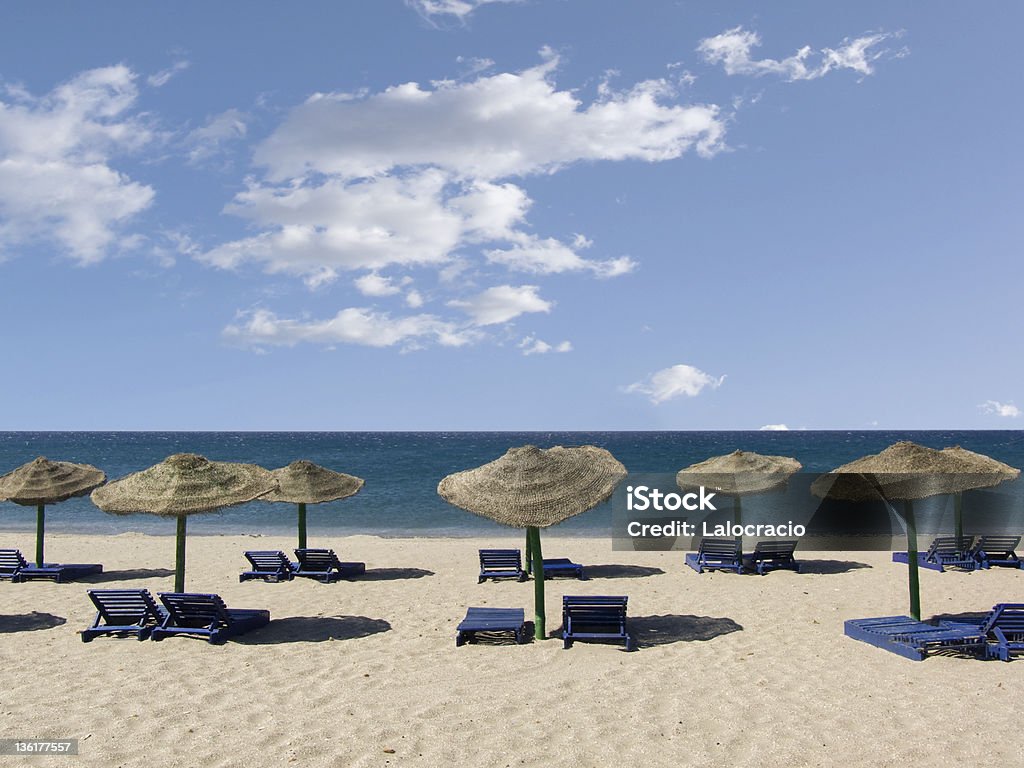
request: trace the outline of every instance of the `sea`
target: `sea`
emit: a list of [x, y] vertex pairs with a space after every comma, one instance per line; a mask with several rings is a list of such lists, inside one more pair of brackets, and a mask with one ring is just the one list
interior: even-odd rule
[[[511, 532], [495, 523], [449, 505], [435, 493], [443, 476], [492, 461], [514, 446], [596, 445], [607, 449], [633, 473], [673, 473], [690, 464], [737, 449], [798, 458], [806, 472], [824, 472], [905, 439], [935, 448], [957, 445], [990, 456], [1017, 468], [1024, 467], [1024, 431], [872, 431], [749, 431], [441, 432], [0, 432], [0, 475], [38, 457], [96, 465], [112, 479], [146, 468], [177, 452], [197, 453], [214, 460], [254, 463], [273, 470], [300, 458], [365, 479], [364, 489], [350, 499], [309, 506], [308, 525], [311, 539], [337, 535], [469, 537]], [[86, 495], [47, 507], [47, 532], [114, 534], [128, 532], [174, 535], [175, 521], [151, 515], [112, 516], [97, 509]], [[296, 529], [296, 509], [292, 504], [255, 502], [189, 518], [189, 534], [290, 534]], [[544, 535], [607, 536], [611, 525], [610, 503], [549, 529]], [[0, 531], [32, 531], [35, 527], [35, 509], [0, 501]]]

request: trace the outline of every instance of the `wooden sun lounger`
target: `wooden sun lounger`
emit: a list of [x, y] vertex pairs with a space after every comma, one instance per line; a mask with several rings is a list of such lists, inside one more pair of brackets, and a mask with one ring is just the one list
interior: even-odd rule
[[1015, 552], [1015, 548], [1020, 544], [1021, 537], [1000, 535], [984, 536], [979, 537], [971, 551], [980, 568], [987, 569], [994, 565], [1018, 568], [1024, 568], [1024, 563]]
[[487, 579], [513, 578], [521, 582], [528, 580], [528, 575], [522, 566], [522, 557], [520, 549], [479, 549], [479, 555], [480, 571], [478, 577], [478, 583], [482, 583]]
[[88, 590], [87, 594], [97, 609], [97, 614], [92, 624], [81, 632], [82, 642], [90, 642], [96, 637], [109, 634], [121, 636], [134, 635], [141, 641], [149, 637], [153, 629], [165, 620], [167, 612], [158, 605], [147, 589], [126, 590], [113, 590]]
[[627, 651], [635, 650], [637, 646], [627, 630], [626, 616], [627, 596], [563, 596], [563, 644], [565, 649], [570, 648], [576, 639], [620, 640], [624, 642]]
[[336, 581], [365, 573], [365, 563], [357, 562], [341, 562], [332, 549], [322, 549], [306, 548], [294, 550], [298, 562], [293, 572], [294, 576], [312, 578], [325, 583], [331, 583]]
[[67, 583], [81, 577], [101, 573], [104, 567], [100, 564], [46, 564], [39, 566], [27, 562], [20, 551], [16, 549], [2, 549], [0, 553], [0, 578], [9, 578], [14, 583], [19, 583], [31, 580], [49, 580], [59, 583]]
[[697, 553], [687, 553], [685, 560], [686, 564], [701, 574], [706, 570], [731, 570], [737, 573], [742, 573], [743, 569], [741, 545], [736, 539], [728, 538], [704, 538], [701, 542]]
[[193, 635], [205, 639], [212, 644], [223, 644], [227, 639], [267, 625], [271, 617], [268, 610], [228, 609], [219, 595], [190, 593], [159, 593], [160, 599], [166, 609], [167, 613], [160, 625], [151, 630], [151, 637], [155, 642], [174, 635]]
[[469, 607], [465, 618], [457, 627], [456, 647], [480, 639], [489, 639], [494, 640], [511, 637], [518, 644], [523, 644], [528, 640], [524, 609]]
[[[954, 536], [935, 537], [927, 551], [917, 553], [918, 563], [920, 567], [943, 572], [948, 568], [955, 568], [963, 570], [975, 570], [978, 566], [978, 562], [973, 553], [971, 543], [974, 537], [967, 537], [959, 540]], [[893, 552], [892, 557], [893, 562], [908, 563], [909, 557], [908, 552]]]
[[245, 571], [239, 575], [239, 582], [257, 579], [272, 583], [292, 580], [298, 566], [290, 560], [284, 552], [279, 551], [246, 551], [244, 555], [251, 565], [251, 570]]
[[798, 541], [762, 541], [757, 543], [753, 552], [748, 555], [743, 555], [743, 566], [756, 570], [758, 574], [762, 575], [771, 570], [786, 569], [800, 572], [800, 565], [794, 558], [794, 554]]

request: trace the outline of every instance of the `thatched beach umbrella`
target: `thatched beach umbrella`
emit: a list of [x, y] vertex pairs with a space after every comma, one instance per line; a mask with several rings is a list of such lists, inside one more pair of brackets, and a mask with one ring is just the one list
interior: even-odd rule
[[920, 594], [916, 520], [912, 501], [935, 496], [994, 486], [1019, 474], [1009, 467], [991, 459], [957, 447], [938, 450], [901, 440], [877, 454], [866, 456], [839, 467], [817, 478], [811, 486], [812, 493], [819, 497], [851, 501], [864, 501], [882, 498], [888, 501], [903, 500], [908, 543], [910, 610], [912, 618], [920, 620]]
[[[702, 486], [733, 499], [735, 524], [741, 523], [742, 513], [741, 497], [766, 492], [784, 487], [791, 476], [802, 468], [801, 463], [795, 459], [787, 457], [761, 454], [739, 450], [729, 454], [710, 458], [682, 469], [676, 475], [677, 486], [683, 491]], [[742, 536], [738, 538], [742, 547]]]
[[539, 529], [551, 526], [593, 508], [610, 497], [618, 484], [627, 474], [625, 467], [606, 450], [588, 445], [576, 447], [557, 446], [548, 449], [526, 446], [510, 449], [500, 458], [476, 468], [452, 474], [442, 479], [437, 492], [449, 503], [502, 524], [527, 530], [528, 556], [532, 560], [535, 583], [535, 638], [545, 638], [544, 569]]
[[44, 563], [45, 506], [79, 496], [85, 495], [105, 482], [106, 476], [104, 472], [91, 465], [49, 460], [44, 457], [39, 457], [0, 477], [0, 498], [24, 506], [37, 506], [36, 564], [41, 567]]
[[252, 501], [275, 490], [278, 484], [269, 471], [257, 465], [211, 461], [196, 454], [174, 454], [158, 464], [110, 483], [93, 491], [91, 500], [103, 511], [115, 514], [148, 513], [177, 519], [175, 592], [184, 592], [186, 519], [188, 515], [207, 512]]
[[[952, 446], [942, 450], [948, 452], [977, 467], [980, 472], [986, 475], [993, 475], [1001, 478], [1000, 482], [1016, 479], [1020, 474], [1020, 470], [1012, 467], [989, 456], [970, 451], [959, 446]], [[954, 497], [955, 535], [958, 542], [964, 541], [962, 510], [963, 492], [958, 490]]]
[[306, 460], [298, 460], [285, 467], [273, 470], [271, 473], [278, 482], [278, 489], [263, 497], [261, 501], [294, 503], [298, 505], [298, 548], [303, 549], [307, 547], [306, 516], [306, 505], [344, 499], [357, 493], [364, 485], [363, 479], [350, 475], [333, 471]]

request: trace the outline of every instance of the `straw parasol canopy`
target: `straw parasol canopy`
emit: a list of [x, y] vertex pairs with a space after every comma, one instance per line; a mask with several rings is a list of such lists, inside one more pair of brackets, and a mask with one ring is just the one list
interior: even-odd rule
[[888, 501], [903, 501], [908, 543], [908, 555], [911, 614], [914, 619], [920, 619], [920, 595], [917, 550], [916, 522], [913, 507], [913, 500], [995, 486], [1020, 475], [1019, 471], [994, 459], [956, 446], [939, 450], [919, 445], [909, 441], [900, 441], [876, 454], [866, 456], [839, 467], [817, 478], [811, 485], [811, 492], [819, 497], [851, 501], [875, 500], [880, 497]]
[[260, 499], [269, 502], [285, 502], [298, 504], [298, 545], [300, 549], [306, 548], [306, 505], [322, 503], [347, 498], [357, 493], [364, 486], [364, 480], [358, 477], [330, 470], [307, 460], [297, 460], [285, 467], [273, 470], [271, 473], [278, 483], [278, 489]]
[[92, 465], [49, 460], [41, 456], [0, 477], [0, 499], [6, 499], [21, 506], [37, 506], [37, 534], [36, 557], [37, 565], [43, 566], [45, 522], [45, 505], [64, 501], [70, 498], [85, 495], [106, 481], [105, 473]]
[[188, 515], [207, 512], [248, 502], [264, 496], [277, 488], [277, 482], [268, 470], [255, 465], [212, 461], [196, 454], [174, 454], [158, 464], [110, 483], [93, 491], [92, 500], [101, 510], [114, 514], [148, 513], [177, 519], [177, 537], [175, 591], [184, 591], [184, 574], [186, 519]]
[[502, 457], [476, 468], [451, 474], [440, 481], [437, 493], [451, 504], [504, 525], [527, 528], [527, 561], [531, 563], [535, 582], [535, 638], [545, 638], [544, 571], [539, 529], [557, 524], [596, 506], [610, 497], [627, 472], [626, 468], [605, 449], [588, 445], [575, 447], [557, 446], [547, 449], [530, 446], [511, 448]]
[[682, 489], [704, 486], [724, 495], [741, 496], [766, 492], [785, 485], [790, 476], [802, 468], [801, 463], [795, 459], [782, 456], [765, 455], [740, 450], [736, 450], [729, 454], [710, 458], [682, 469], [676, 475], [677, 485]]

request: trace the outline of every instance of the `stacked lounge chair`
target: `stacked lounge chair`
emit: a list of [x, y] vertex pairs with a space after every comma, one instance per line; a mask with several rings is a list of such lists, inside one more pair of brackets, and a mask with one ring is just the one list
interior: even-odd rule
[[798, 541], [762, 541], [757, 543], [752, 553], [742, 557], [743, 565], [761, 575], [773, 570], [792, 570], [800, 573], [800, 564], [794, 559], [794, 554]]
[[159, 626], [152, 629], [150, 635], [155, 642], [174, 635], [190, 635], [205, 639], [212, 644], [222, 644], [228, 639], [266, 625], [271, 618], [268, 610], [228, 609], [219, 595], [192, 593], [160, 593], [159, 597], [167, 612]]
[[[973, 552], [972, 547], [973, 537], [966, 537], [959, 539], [954, 536], [941, 536], [935, 538], [926, 552], [917, 552], [918, 563], [920, 567], [944, 572], [948, 568], [956, 568], [962, 570], [973, 570], [978, 567], [978, 561]], [[909, 556], [907, 552], [893, 552], [892, 557], [893, 562], [909, 563]]]
[[979, 536], [970, 553], [976, 561], [979, 568], [987, 569], [994, 565], [1018, 568], [1024, 568], [1024, 562], [1015, 552], [1015, 548], [1020, 544], [1021, 536], [993, 535], [989, 536]]
[[733, 538], [703, 538], [696, 553], [687, 553], [685, 557], [686, 564], [701, 574], [706, 570], [729, 570], [742, 574], [743, 568], [741, 542]]
[[312, 578], [325, 583], [330, 583], [346, 578], [363, 574], [366, 570], [365, 563], [359, 562], [341, 562], [332, 549], [322, 549], [306, 548], [294, 550], [298, 562], [293, 571], [294, 576]]
[[517, 645], [528, 642], [529, 634], [525, 619], [524, 609], [479, 607], [469, 607], [465, 618], [457, 627], [456, 647], [482, 639], [497, 641], [503, 639], [513, 639]]
[[575, 640], [588, 639], [623, 641], [628, 652], [636, 649], [636, 644], [628, 632], [626, 611], [628, 598], [624, 596], [563, 596], [563, 643], [565, 649], [569, 649]]
[[100, 564], [45, 564], [41, 566], [28, 563], [20, 551], [16, 549], [0, 549], [0, 578], [8, 578], [14, 583], [18, 583], [33, 580], [49, 580], [59, 583], [71, 582], [80, 577], [102, 573], [104, 567]]
[[154, 628], [164, 621], [167, 615], [166, 611], [157, 605], [152, 595], [147, 589], [125, 590], [89, 590], [87, 593], [98, 611], [92, 624], [81, 633], [83, 642], [90, 642], [96, 637], [104, 635], [114, 635], [118, 636], [133, 635], [140, 641], [148, 638]]
[[250, 564], [251, 570], [245, 571], [239, 575], [239, 582], [258, 579], [273, 583], [293, 580], [298, 566], [290, 560], [283, 551], [247, 551], [243, 554]]

